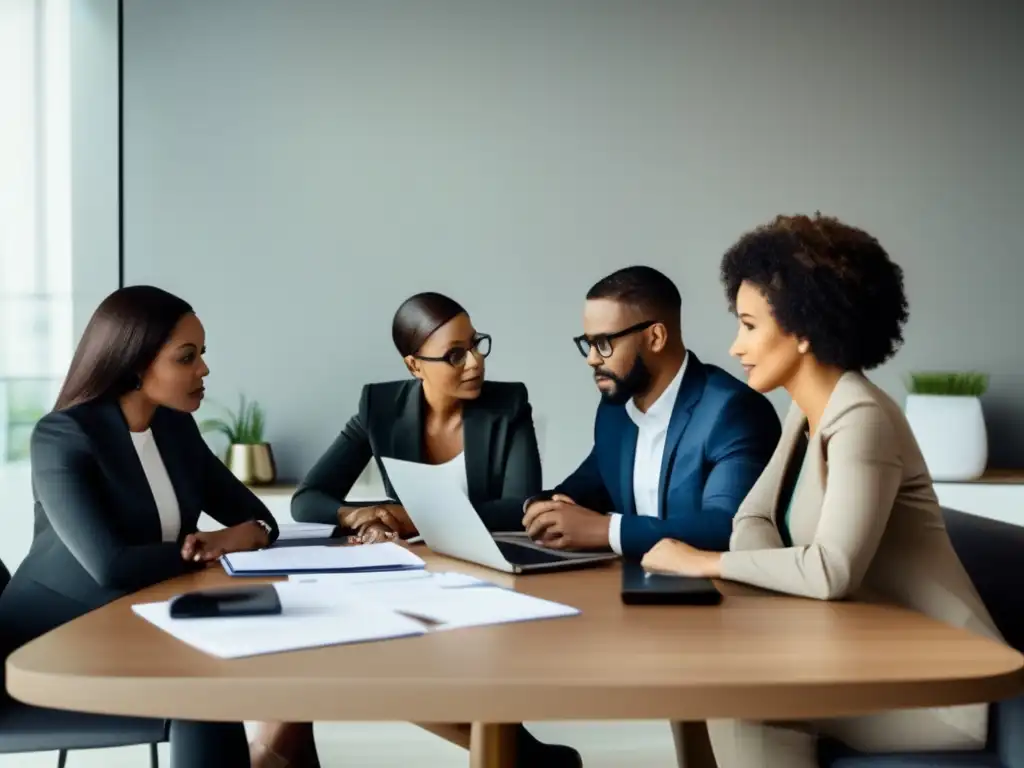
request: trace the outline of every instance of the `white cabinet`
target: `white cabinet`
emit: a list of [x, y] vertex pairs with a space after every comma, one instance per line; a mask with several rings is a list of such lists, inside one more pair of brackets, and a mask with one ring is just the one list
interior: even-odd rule
[[980, 479], [968, 482], [936, 482], [935, 487], [940, 504], [946, 507], [1012, 524], [1024, 526], [1024, 470], [995, 470], [987, 473]]

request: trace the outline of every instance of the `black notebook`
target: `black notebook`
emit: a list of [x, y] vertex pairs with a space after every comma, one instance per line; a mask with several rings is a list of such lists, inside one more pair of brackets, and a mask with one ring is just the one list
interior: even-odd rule
[[645, 571], [638, 561], [622, 561], [622, 602], [629, 605], [716, 605], [722, 601], [722, 596], [710, 579], [649, 573]]

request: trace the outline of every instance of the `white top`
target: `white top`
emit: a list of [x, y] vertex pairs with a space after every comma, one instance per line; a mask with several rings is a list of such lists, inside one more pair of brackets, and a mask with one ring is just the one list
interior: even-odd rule
[[[668, 429], [676, 401], [687, 366], [689, 354], [687, 350], [678, 372], [663, 393], [642, 413], [631, 398], [625, 406], [628, 414], [639, 430], [634, 460], [633, 489], [636, 513], [643, 516], [658, 517], [659, 511], [661, 469]], [[621, 555], [621, 514], [611, 514], [609, 526], [609, 542], [612, 550]]]
[[175, 492], [151, 430], [141, 432], [130, 432], [132, 441], [138, 454], [157, 507], [161, 525], [162, 542], [175, 542], [180, 534], [181, 524], [180, 508]]
[[461, 452], [446, 463], [437, 466], [444, 468], [445, 472], [451, 472], [453, 476], [457, 478], [460, 490], [469, 498], [468, 485], [468, 481], [466, 472], [464, 452]]

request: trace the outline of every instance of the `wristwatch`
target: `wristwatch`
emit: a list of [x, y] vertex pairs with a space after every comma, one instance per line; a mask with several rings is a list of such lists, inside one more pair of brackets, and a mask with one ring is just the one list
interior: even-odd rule
[[253, 522], [264, 530], [267, 535], [268, 545], [272, 536], [272, 528], [269, 523], [261, 519], [253, 519], [252, 522]]

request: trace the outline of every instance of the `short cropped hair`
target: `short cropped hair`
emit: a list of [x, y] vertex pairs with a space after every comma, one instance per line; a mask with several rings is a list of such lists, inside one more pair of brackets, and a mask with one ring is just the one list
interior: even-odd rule
[[902, 270], [873, 236], [862, 230], [816, 212], [813, 217], [803, 215], [781, 216], [743, 235], [725, 254], [721, 263], [721, 277], [732, 312], [736, 311], [736, 298], [742, 282], [756, 286], [769, 301], [777, 324], [786, 332], [807, 340], [815, 357], [822, 363], [846, 370], [864, 371], [878, 366], [893, 356], [903, 341], [902, 329], [908, 318], [908, 304], [904, 291]]
[[656, 269], [645, 266], [632, 266], [618, 270], [595, 283], [587, 293], [586, 299], [606, 299], [633, 306], [648, 314], [653, 314], [660, 319], [679, 318], [682, 303], [680, 293], [671, 279]]

